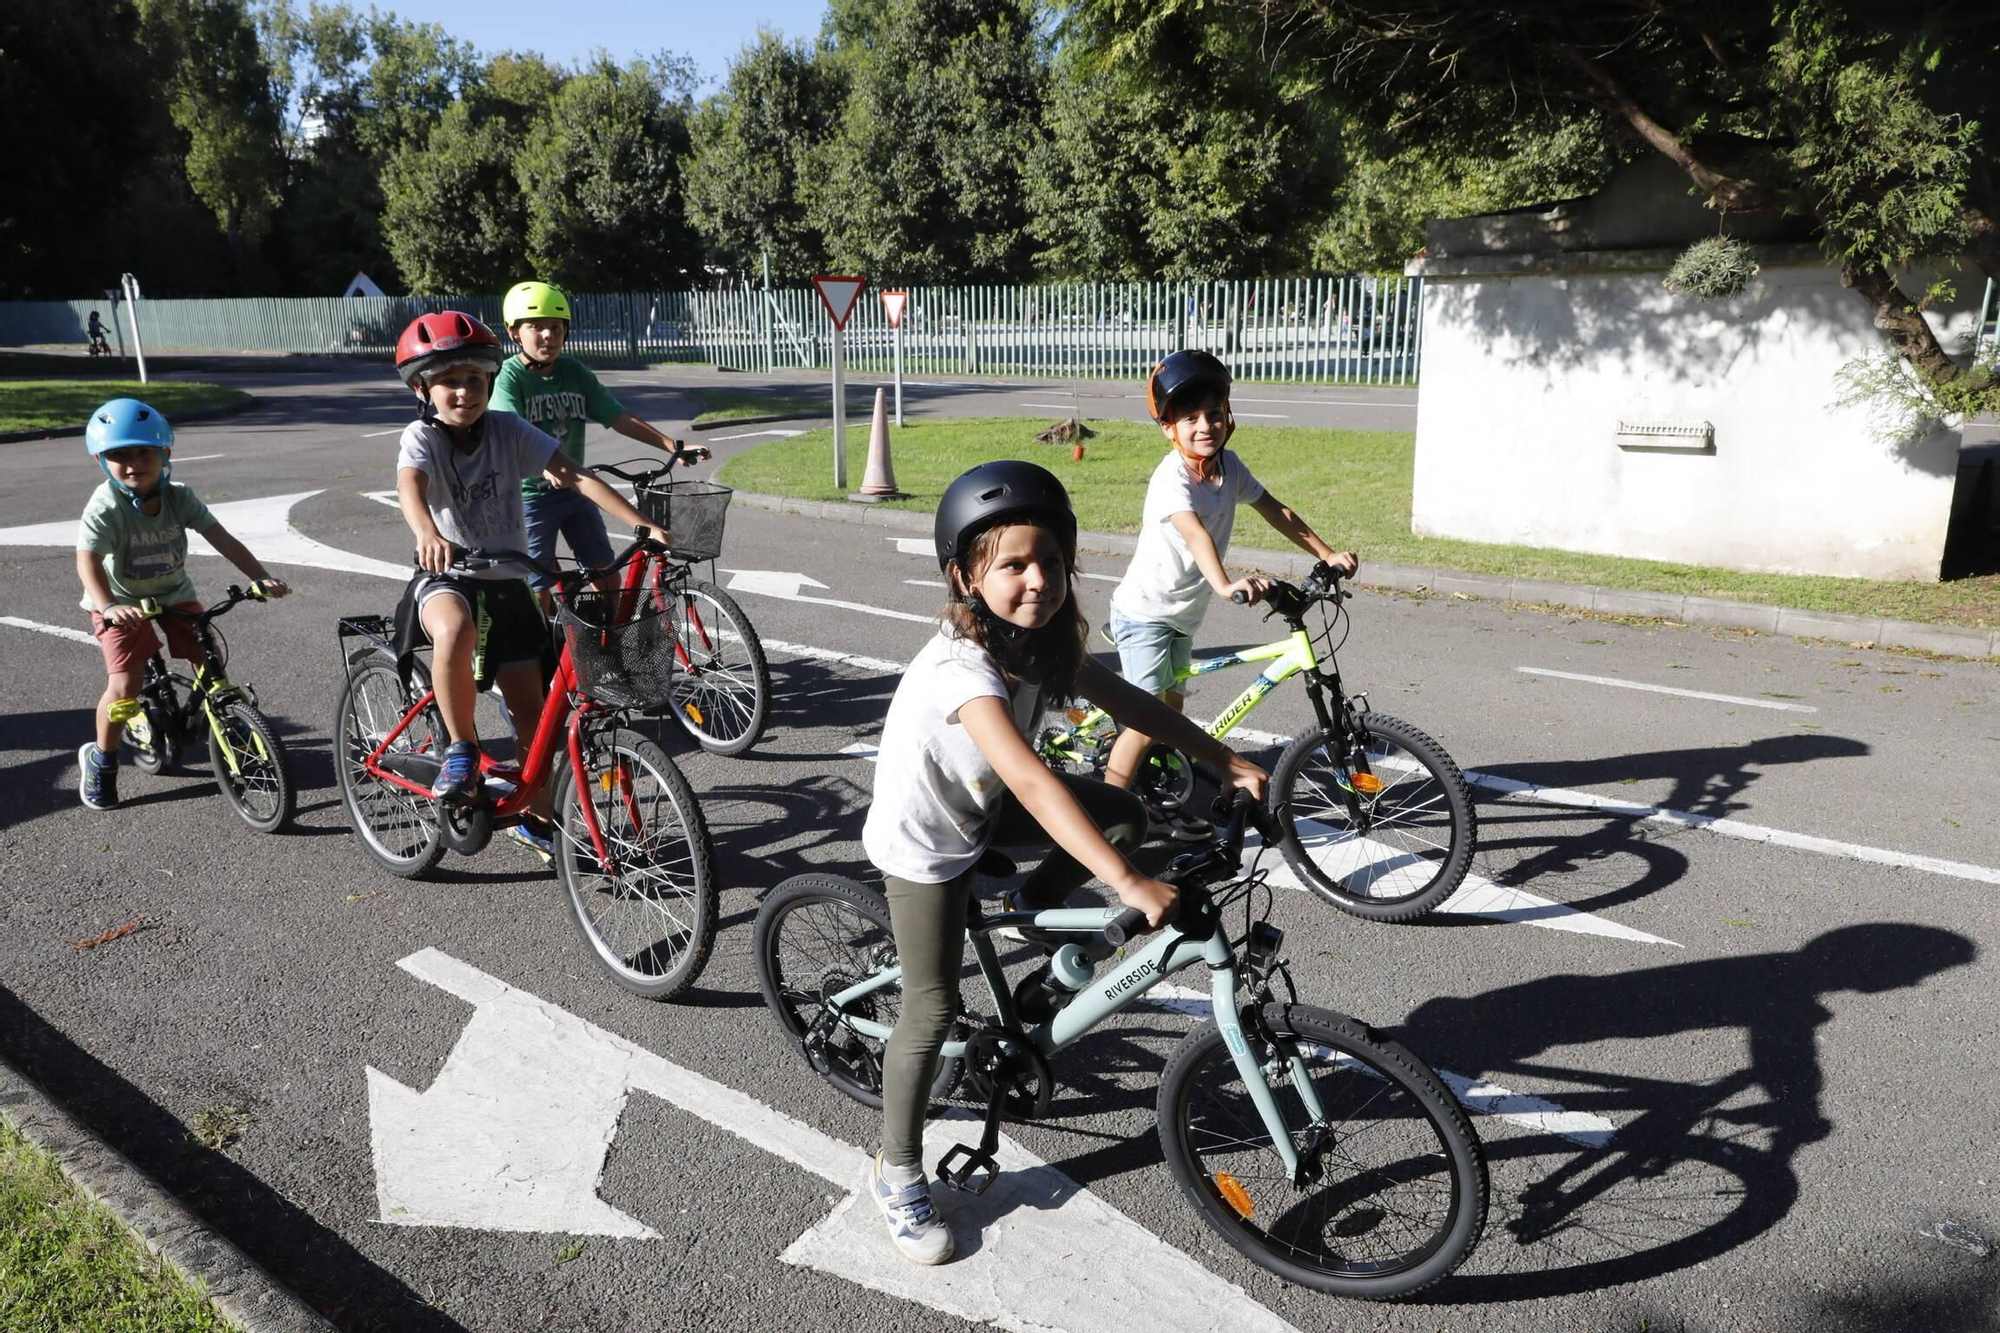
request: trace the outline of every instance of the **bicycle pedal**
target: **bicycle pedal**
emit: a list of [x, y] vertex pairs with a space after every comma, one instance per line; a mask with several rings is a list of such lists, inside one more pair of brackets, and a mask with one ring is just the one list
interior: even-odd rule
[[[956, 1191], [978, 1195], [984, 1194], [997, 1178], [999, 1166], [993, 1155], [964, 1144], [956, 1144], [940, 1158], [936, 1168], [938, 1178]], [[974, 1174], [981, 1171], [985, 1172], [984, 1177], [974, 1182]], [[963, 1165], [953, 1166], [954, 1160], [963, 1155]]]

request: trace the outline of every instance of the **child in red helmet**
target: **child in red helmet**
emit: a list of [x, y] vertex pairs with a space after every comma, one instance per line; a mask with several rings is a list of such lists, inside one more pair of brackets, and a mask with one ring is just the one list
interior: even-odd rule
[[[399, 643], [430, 642], [438, 708], [450, 740], [432, 793], [443, 799], [466, 800], [478, 793], [481, 782], [475, 708], [478, 689], [497, 683], [519, 738], [531, 737], [539, 722], [544, 699], [543, 657], [551, 642], [525, 567], [502, 567], [476, 572], [450, 570], [456, 553], [475, 548], [524, 551], [527, 543], [520, 491], [522, 481], [548, 471], [635, 530], [646, 522], [621, 496], [561, 455], [553, 438], [512, 413], [488, 412], [487, 405], [502, 358], [499, 340], [481, 321], [458, 311], [423, 315], [409, 325], [397, 342], [397, 372], [421, 400], [420, 417], [403, 431], [399, 447], [396, 488], [401, 511], [416, 540], [416, 561], [423, 572], [413, 579], [398, 612]], [[552, 850], [545, 792], [515, 837], [547, 858]]]

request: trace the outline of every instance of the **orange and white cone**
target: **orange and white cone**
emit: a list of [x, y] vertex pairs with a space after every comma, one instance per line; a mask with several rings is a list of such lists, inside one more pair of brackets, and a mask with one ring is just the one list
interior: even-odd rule
[[901, 492], [896, 484], [891, 461], [886, 408], [885, 389], [878, 387], [875, 398], [866, 468], [860, 494], [872, 498], [906, 498], [907, 493]]

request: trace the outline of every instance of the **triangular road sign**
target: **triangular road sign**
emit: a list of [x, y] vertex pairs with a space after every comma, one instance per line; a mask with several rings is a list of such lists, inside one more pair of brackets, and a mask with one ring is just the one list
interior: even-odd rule
[[843, 329], [860, 294], [866, 284], [866, 277], [820, 275], [813, 278], [814, 285], [836, 328]]
[[884, 290], [880, 295], [889, 326], [892, 330], [898, 328], [907, 302], [907, 293], [902, 291], [888, 291]]

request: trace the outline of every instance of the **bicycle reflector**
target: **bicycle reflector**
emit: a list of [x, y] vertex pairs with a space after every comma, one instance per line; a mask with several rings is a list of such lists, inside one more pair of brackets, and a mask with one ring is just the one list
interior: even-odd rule
[[1250, 970], [1260, 975], [1267, 975], [1277, 960], [1284, 938], [1284, 931], [1266, 922], [1259, 922], [1252, 926], [1245, 943], [1246, 962]]
[[705, 719], [699, 708], [692, 702], [683, 703], [683, 712], [698, 726], [705, 725]]
[[1211, 1178], [1219, 1196], [1242, 1218], [1248, 1220], [1254, 1212], [1253, 1204], [1246, 1190], [1232, 1175], [1220, 1171]]
[[1375, 774], [1364, 772], [1354, 772], [1348, 775], [1344, 785], [1357, 794], [1371, 796], [1380, 794], [1384, 789], [1385, 783]]

